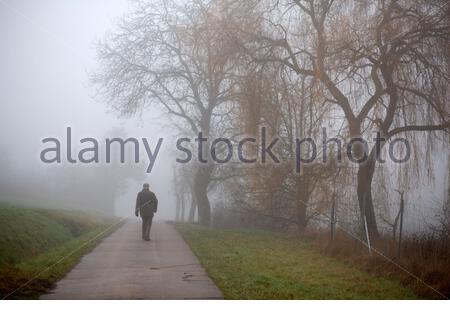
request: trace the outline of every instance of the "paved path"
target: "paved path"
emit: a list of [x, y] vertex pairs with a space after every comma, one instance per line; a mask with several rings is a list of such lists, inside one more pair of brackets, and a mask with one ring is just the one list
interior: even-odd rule
[[83, 257], [79, 264], [74, 267], [63, 279], [58, 282], [54, 291], [41, 297], [41, 299], [218, 299], [223, 298], [222, 294], [205, 272], [192, 252], [182, 238], [171, 224], [160, 222], [154, 223], [151, 232], [152, 242], [145, 242], [140, 239], [140, 224], [135, 220], [128, 222], [104, 240], [90, 253]]

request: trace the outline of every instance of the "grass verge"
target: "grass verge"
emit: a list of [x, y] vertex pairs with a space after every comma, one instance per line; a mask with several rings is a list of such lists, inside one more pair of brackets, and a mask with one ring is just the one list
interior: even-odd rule
[[[45, 293], [77, 263], [82, 256], [91, 250], [106, 236], [116, 229], [110, 227], [118, 222], [118, 218], [108, 218], [80, 212], [24, 208], [7, 205], [1, 205], [0, 213], [0, 298], [17, 299], [34, 299]], [[29, 282], [30, 278], [35, 280]]]
[[222, 291], [226, 299], [413, 299], [417, 298], [411, 290], [395, 281], [389, 280], [375, 276], [348, 265], [334, 258], [321, 253], [306, 242], [296, 237], [263, 231], [243, 230], [224, 230], [212, 229], [190, 224], [176, 224], [177, 228], [198, 258], [207, 272]]

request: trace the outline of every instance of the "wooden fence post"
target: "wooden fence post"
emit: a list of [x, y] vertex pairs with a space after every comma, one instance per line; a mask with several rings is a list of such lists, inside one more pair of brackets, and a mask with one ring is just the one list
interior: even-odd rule
[[332, 203], [331, 210], [331, 242], [334, 242], [335, 237], [336, 219], [336, 203], [335, 205], [336, 200], [335, 193], [333, 193]]
[[368, 246], [369, 254], [371, 254], [371, 247], [370, 236], [369, 236], [367, 224], [365, 212], [366, 212], [366, 193], [364, 193], [363, 197], [363, 201], [362, 220], [362, 224], [363, 236], [365, 232], [365, 234], [367, 246]]
[[404, 207], [404, 193], [402, 192], [400, 193], [401, 197], [400, 204], [400, 209], [399, 213], [400, 215], [399, 236], [398, 247], [397, 258], [400, 259], [401, 251], [402, 238], [403, 226]]

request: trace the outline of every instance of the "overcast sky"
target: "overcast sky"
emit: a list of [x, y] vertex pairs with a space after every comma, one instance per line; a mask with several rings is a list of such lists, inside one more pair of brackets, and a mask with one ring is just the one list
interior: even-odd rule
[[[124, 128], [129, 136], [147, 137], [151, 145], [156, 144], [157, 138], [166, 136], [164, 123], [159, 123], [147, 114], [140, 119], [119, 119], [108, 111], [107, 106], [95, 97], [95, 91], [89, 81], [89, 74], [94, 71], [97, 63], [95, 45], [96, 40], [102, 38], [106, 32], [114, 27], [114, 23], [127, 9], [129, 1], [119, 0], [41, 0], [37, 1], [15, 0], [0, 0], [0, 120], [0, 144], [3, 152], [7, 152], [19, 170], [31, 175], [43, 169], [38, 156], [43, 147], [41, 139], [49, 136], [64, 137], [66, 126], [72, 126], [75, 139], [89, 136], [102, 139], [107, 132], [113, 128]], [[171, 173], [171, 162], [164, 158], [166, 154], [160, 154], [152, 174], [147, 177], [161, 201], [161, 213], [171, 214], [173, 201], [170, 190], [172, 178]], [[134, 198], [140, 186], [136, 185], [130, 188], [130, 192], [118, 204], [119, 210], [126, 214], [131, 214]]]

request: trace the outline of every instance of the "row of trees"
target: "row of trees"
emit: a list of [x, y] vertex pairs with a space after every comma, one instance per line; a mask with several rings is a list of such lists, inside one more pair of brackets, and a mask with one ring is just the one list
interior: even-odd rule
[[[178, 199], [190, 199], [190, 218], [197, 207], [199, 222], [208, 226], [211, 221], [210, 192], [215, 188], [234, 210], [274, 217], [282, 224], [296, 224], [301, 232], [323, 206], [328, 206], [338, 189], [339, 196], [351, 200], [355, 198], [367, 224], [370, 236], [375, 239], [379, 236], [373, 192], [379, 151], [374, 143], [367, 151], [361, 144], [354, 144], [353, 153], [356, 159], [368, 158], [359, 164], [345, 163], [336, 167], [331, 147], [329, 163], [304, 166], [299, 176], [294, 173], [295, 139], [307, 137], [321, 139], [321, 127], [331, 128], [328, 132], [346, 139], [361, 138], [371, 141], [374, 131], [381, 132], [382, 146], [395, 136], [409, 137], [409, 141], [436, 141], [450, 129], [448, 101], [449, 73], [450, 7], [446, 1], [404, 0], [297, 0], [289, 1], [251, 0], [247, 1], [225, 0], [150, 1], [139, 0], [118, 26], [99, 46], [100, 67], [94, 78], [101, 92], [121, 115], [133, 115], [145, 109], [164, 108], [173, 124], [180, 132], [194, 136], [201, 131], [210, 141], [217, 137], [257, 136], [260, 127], [266, 127], [270, 136], [281, 138], [277, 152], [284, 160], [281, 165], [275, 163], [247, 165], [236, 163], [221, 167], [206, 158], [207, 164], [196, 163], [175, 170]], [[250, 155], [258, 153], [260, 145], [244, 150]], [[207, 151], [210, 146], [208, 141], [202, 145]], [[429, 152], [429, 148], [417, 147], [420, 151]]]
[[[99, 213], [111, 216], [117, 214], [116, 210], [117, 200], [124, 195], [131, 184], [140, 183], [145, 179], [146, 168], [143, 164], [134, 164], [131, 160], [134, 154], [132, 146], [128, 146], [125, 153], [127, 164], [120, 163], [120, 147], [114, 146], [111, 150], [111, 163], [107, 164], [103, 154], [100, 163], [89, 165], [64, 163], [48, 169], [45, 164], [41, 164], [36, 168], [23, 168], [18, 166], [16, 162], [5, 153], [1, 157], [3, 168], [0, 177], [0, 201], [12, 201], [25, 205], [36, 207], [82, 210]], [[114, 128], [105, 133], [105, 138], [127, 136], [126, 132], [120, 128]]]

